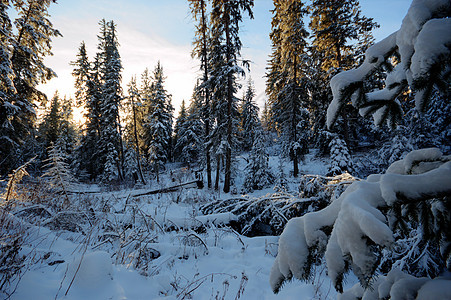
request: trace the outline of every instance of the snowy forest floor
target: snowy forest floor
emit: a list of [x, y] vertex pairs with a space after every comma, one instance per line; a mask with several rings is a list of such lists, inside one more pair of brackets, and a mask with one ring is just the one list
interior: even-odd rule
[[[244, 199], [246, 203], [267, 199], [279, 194], [272, 187], [244, 195], [239, 194], [234, 195], [193, 188], [183, 188], [174, 192], [133, 197], [143, 192], [173, 185], [177, 183], [192, 180], [194, 175], [184, 169], [179, 168], [163, 177], [159, 185], [154, 182], [136, 189], [123, 189], [115, 191], [105, 191], [97, 185], [80, 185], [76, 190], [90, 193], [71, 193], [69, 205], [62, 209], [63, 195], [53, 195], [42, 192], [38, 185], [35, 190], [25, 187], [21, 199], [11, 211], [12, 222], [23, 232], [24, 238], [20, 254], [26, 257], [20, 278], [11, 285], [12, 289], [16, 288], [10, 299], [247, 299], [335, 299], [336, 295], [323, 265], [318, 266], [311, 283], [295, 281], [287, 283], [278, 295], [273, 295], [269, 283], [269, 273], [277, 253], [278, 237], [274, 235], [249, 237], [239, 234], [229, 223], [242, 221], [229, 211], [204, 215], [202, 207], [212, 202]], [[317, 158], [313, 150], [300, 165], [301, 174], [326, 175], [329, 160]], [[284, 204], [300, 201], [299, 180], [288, 176], [288, 192], [283, 194]], [[276, 174], [279, 156], [270, 156], [270, 165]], [[239, 191], [244, 178], [238, 175], [235, 184]], [[284, 162], [285, 174], [289, 174], [290, 162]], [[351, 287], [357, 280], [351, 275], [347, 282]], [[239, 156], [237, 166], [245, 166], [244, 158]], [[242, 174], [244, 170], [238, 170], [236, 174]]]

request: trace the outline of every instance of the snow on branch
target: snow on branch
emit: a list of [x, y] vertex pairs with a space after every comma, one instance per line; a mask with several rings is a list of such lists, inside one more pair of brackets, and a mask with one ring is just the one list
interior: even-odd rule
[[[451, 66], [450, 52], [451, 44], [451, 4], [450, 0], [413, 0], [399, 30], [366, 50], [364, 62], [360, 67], [340, 73], [332, 78], [330, 84], [334, 98], [327, 109], [327, 125], [330, 129], [337, 119], [342, 107], [351, 100], [352, 105], [360, 110], [361, 115], [372, 115], [376, 124], [380, 125], [386, 120], [393, 126], [402, 115], [401, 107], [397, 97], [409, 88], [415, 93], [416, 110], [424, 111], [434, 85], [438, 87], [447, 85], [443, 83], [449, 80], [449, 75], [443, 76]], [[384, 65], [388, 71], [384, 89], [366, 92], [364, 82], [375, 72], [381, 69]], [[390, 58], [395, 55], [400, 62], [393, 68]]]
[[386, 174], [380, 175], [370, 175], [366, 180], [354, 182], [335, 200], [331, 204], [320, 211], [308, 213], [301, 217], [290, 219], [279, 239], [279, 250], [270, 275], [270, 283], [273, 290], [277, 293], [284, 282], [294, 277], [303, 280], [309, 280], [312, 271], [311, 266], [323, 255], [325, 256], [328, 273], [338, 291], [343, 292], [342, 282], [350, 266], [364, 289], [368, 288], [372, 282], [379, 262], [381, 249], [390, 249], [395, 241], [392, 225], [386, 215], [390, 208], [395, 204], [404, 203], [405, 199], [410, 199], [420, 202], [426, 201], [434, 197], [451, 195], [451, 157], [442, 155], [438, 149], [424, 149], [411, 152], [405, 159], [394, 163], [388, 170]]

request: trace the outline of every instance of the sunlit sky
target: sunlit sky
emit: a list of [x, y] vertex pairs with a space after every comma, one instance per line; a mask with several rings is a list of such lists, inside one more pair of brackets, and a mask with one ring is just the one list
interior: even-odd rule
[[[189, 102], [196, 79], [199, 74], [199, 62], [191, 57], [191, 52], [195, 25], [190, 13], [188, 2], [184, 0], [59, 0], [58, 4], [50, 6], [51, 22], [64, 36], [53, 40], [53, 56], [46, 58], [46, 65], [50, 67], [57, 73], [58, 77], [39, 87], [50, 99], [57, 89], [61, 95], [73, 96], [74, 92], [71, 61], [75, 60], [81, 41], [85, 41], [90, 59], [94, 57], [97, 45], [98, 23], [100, 19], [113, 20], [117, 23], [118, 38], [120, 45], [119, 51], [122, 59], [123, 70], [122, 74], [124, 90], [133, 75], [139, 76], [147, 66], [151, 71], [160, 59], [167, 79], [164, 85], [173, 98], [173, 104], [177, 112], [183, 99]], [[270, 11], [273, 7], [272, 0], [255, 0], [253, 21], [245, 17], [240, 33], [243, 45], [242, 57], [252, 61], [250, 75], [255, 83], [257, 104], [262, 108], [265, 100], [265, 81], [264, 77], [266, 64], [271, 49], [269, 37], [271, 17]], [[360, 0], [362, 11], [365, 16], [373, 18], [382, 26], [373, 33], [377, 41], [398, 30], [410, 4], [411, 0]]]

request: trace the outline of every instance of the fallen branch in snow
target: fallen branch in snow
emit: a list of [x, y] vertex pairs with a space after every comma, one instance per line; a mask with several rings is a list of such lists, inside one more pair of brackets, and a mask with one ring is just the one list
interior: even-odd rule
[[167, 193], [175, 191], [182, 187], [187, 186], [192, 184], [196, 184], [196, 186], [198, 189], [202, 189], [203, 187], [203, 182], [200, 180], [194, 180], [196, 181], [192, 181], [169, 187], [164, 188], [156, 190], [154, 190], [143, 193], [135, 194], [131, 196], [133, 197], [137, 197], [147, 195], [162, 193]]

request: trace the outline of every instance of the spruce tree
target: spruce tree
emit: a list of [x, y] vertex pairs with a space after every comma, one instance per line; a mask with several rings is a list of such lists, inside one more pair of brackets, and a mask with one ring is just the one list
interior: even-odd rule
[[245, 174], [244, 188], [248, 191], [256, 190], [260, 190], [264, 188], [274, 184], [275, 180], [275, 177], [271, 170], [269, 166], [269, 156], [266, 150], [266, 146], [264, 142], [264, 137], [261, 128], [256, 129], [255, 139], [253, 144], [248, 163], [245, 170], [246, 176]]
[[329, 145], [330, 149], [330, 158], [331, 164], [328, 171], [328, 176], [332, 176], [339, 175], [345, 172], [352, 173], [353, 171], [352, 163], [348, 148], [345, 141], [337, 135], [335, 135]]
[[[142, 127], [142, 121], [139, 123], [141, 126], [138, 127], [138, 120], [142, 119], [141, 109], [142, 105], [140, 93], [139, 93], [136, 81], [136, 77], [133, 77], [128, 85], [128, 100], [127, 105], [130, 109], [129, 110], [129, 121], [127, 125], [128, 131], [130, 136], [128, 140], [134, 147], [134, 151], [131, 151], [128, 146], [126, 153], [129, 157], [125, 156], [126, 169], [127, 171], [127, 165], [130, 166], [130, 162], [135, 161], [137, 165], [136, 170], [142, 183], [146, 184], [144, 177], [141, 163], [140, 146], [140, 132]], [[133, 152], [137, 156], [133, 159], [130, 158]]]
[[84, 107], [85, 113], [85, 125], [81, 136], [80, 143], [76, 150], [76, 164], [77, 173], [87, 173], [92, 180], [101, 174], [102, 167], [99, 144], [100, 138], [100, 102], [101, 98], [100, 67], [100, 55], [96, 55], [93, 64], [90, 63], [87, 55], [85, 43], [81, 42], [76, 60], [70, 63], [74, 68], [72, 74], [75, 78], [75, 98], [78, 106]]
[[54, 28], [49, 18], [48, 11], [49, 6], [55, 1], [47, 0], [39, 1], [28, 0], [24, 1], [11, 1], [12, 8], [16, 10], [18, 16], [14, 23], [17, 30], [13, 30], [8, 14], [10, 6], [10, 1], [2, 1], [0, 8], [0, 69], [1, 73], [0, 88], [0, 155], [2, 159], [0, 163], [0, 173], [5, 174], [16, 165], [24, 162], [28, 157], [20, 158], [19, 153], [26, 154], [26, 150], [21, 148], [29, 137], [34, 138], [31, 134], [35, 127], [36, 115], [34, 106], [36, 101], [43, 103], [47, 100], [45, 95], [36, 89], [37, 85], [45, 82], [55, 76], [54, 72], [44, 64], [44, 57], [52, 55], [51, 48], [52, 37], [61, 36], [60, 32]]
[[[194, 47], [192, 55], [199, 58], [201, 62], [200, 70], [203, 72], [202, 77], [202, 83], [197, 87], [202, 91], [202, 95], [204, 99], [203, 103], [202, 116], [201, 116], [204, 121], [205, 133], [207, 137], [210, 135], [212, 127], [211, 121], [212, 117], [211, 106], [209, 78], [209, 68], [210, 32], [208, 28], [207, 7], [207, 0], [189, 0], [192, 16], [199, 23], [196, 27], [195, 39], [193, 43]], [[206, 143], [205, 152], [207, 175], [207, 184], [208, 188], [212, 188], [211, 165], [211, 152], [210, 154], [211, 143]]]
[[221, 97], [216, 99], [221, 99], [225, 105], [220, 105], [226, 117], [222, 124], [218, 124], [218, 126], [224, 126], [226, 132], [225, 139], [222, 144], [225, 148], [225, 169], [224, 192], [229, 193], [231, 184], [232, 158], [232, 149], [234, 146], [234, 135], [236, 135], [234, 128], [234, 107], [236, 107], [236, 98], [234, 94], [236, 91], [236, 76], [237, 72], [243, 73], [244, 72], [238, 65], [238, 59], [242, 45], [239, 36], [239, 25], [242, 20], [242, 12], [247, 12], [251, 19], [253, 17], [252, 8], [254, 3], [253, 0], [236, 0], [232, 1], [224, 0], [212, 0], [212, 7], [211, 21], [212, 25], [212, 42], [213, 52], [211, 60], [217, 60], [212, 71], [214, 78], [215, 90], [222, 81], [225, 86], [220, 90]]
[[164, 163], [168, 162], [172, 153], [171, 145], [173, 109], [171, 102], [171, 95], [167, 93], [164, 87], [164, 78], [163, 69], [159, 61], [153, 73], [153, 89], [150, 102], [149, 111], [144, 124], [146, 142], [149, 150], [149, 159], [155, 173], [158, 181], [160, 172], [164, 169]]
[[122, 140], [120, 132], [119, 108], [121, 104], [122, 97], [121, 78], [122, 65], [118, 49], [118, 42], [116, 28], [116, 24], [112, 21], [106, 22], [104, 19], [100, 21], [101, 32], [99, 36], [99, 46], [101, 62], [100, 68], [101, 74], [101, 101], [99, 106], [101, 119], [100, 120], [100, 152], [104, 161], [104, 170], [102, 176], [103, 182], [109, 182], [123, 179], [122, 168], [123, 170], [123, 153]]
[[46, 181], [50, 189], [55, 192], [64, 194], [65, 199], [61, 206], [66, 207], [70, 204], [70, 200], [68, 194], [70, 190], [77, 182], [68, 163], [68, 156], [64, 149], [64, 142], [62, 139], [58, 139], [55, 143], [52, 142], [48, 148], [48, 159], [44, 160], [45, 165], [43, 167], [47, 169], [42, 176]]
[[174, 134], [174, 156], [176, 161], [180, 161], [181, 157], [183, 153], [183, 146], [181, 146], [180, 139], [186, 129], [187, 113], [185, 102], [183, 99], [180, 107], [179, 114], [177, 118], [175, 123]]
[[271, 106], [271, 113], [278, 130], [282, 137], [285, 151], [293, 162], [293, 176], [297, 177], [299, 172], [299, 160], [301, 151], [298, 129], [298, 124], [301, 120], [302, 116], [302, 107], [307, 106], [308, 85], [309, 81], [306, 76], [306, 67], [305, 60], [307, 48], [306, 49], [308, 33], [305, 28], [303, 21], [303, 17], [307, 13], [307, 9], [301, 1], [289, 0], [291, 1], [274, 1], [275, 8], [273, 11], [272, 30], [270, 35], [273, 45], [273, 52], [271, 57], [269, 71], [267, 74], [267, 89], [270, 93], [269, 99]]
[[55, 92], [55, 94], [51, 100], [50, 105], [43, 118], [43, 121], [39, 124], [38, 133], [42, 147], [45, 149], [50, 148], [51, 144], [55, 144], [61, 133], [61, 125], [63, 116], [62, 113], [61, 101], [58, 92]]
[[178, 153], [179, 160], [189, 165], [202, 160], [204, 152], [204, 127], [201, 120], [202, 108], [202, 98], [198, 91], [197, 85], [194, 90], [190, 105], [183, 115], [182, 111], [181, 109], [178, 121], [178, 127], [176, 124], [176, 132], [177, 140], [175, 145], [176, 153]]
[[248, 79], [248, 84], [239, 108], [240, 118], [240, 127], [241, 135], [240, 133], [242, 147], [244, 151], [249, 151], [252, 147], [258, 130], [260, 130], [261, 125], [260, 121], [258, 117], [258, 113], [259, 109], [254, 100], [255, 95], [255, 91], [252, 80]]
[[[356, 66], [362, 61], [359, 58], [366, 49], [373, 41], [371, 31], [379, 26], [372, 18], [365, 17], [361, 13], [360, 5], [358, 0], [333, 1], [329, 0], [313, 0], [310, 6], [311, 15], [309, 26], [312, 32], [313, 42], [312, 51], [313, 53], [316, 76], [315, 81], [314, 105], [325, 112], [325, 107], [332, 99], [331, 92], [328, 84], [330, 77], [343, 70], [347, 70]], [[355, 127], [349, 120], [358, 120], [356, 111], [348, 108], [342, 119], [335, 130], [342, 134], [347, 144], [350, 143], [351, 126]], [[323, 115], [317, 121], [323, 123], [316, 126], [324, 128], [325, 116]], [[352, 117], [348, 119], [348, 114]]]
[[19, 146], [19, 141], [16, 135], [14, 138], [14, 129], [11, 122], [16, 110], [16, 106], [13, 104], [16, 91], [13, 84], [14, 74], [11, 61], [10, 59], [11, 51], [10, 41], [13, 35], [11, 21], [8, 15], [9, 1], [2, 1], [0, 4], [0, 157], [2, 157], [0, 163], [0, 175], [6, 174], [12, 166], [14, 153], [13, 149], [17, 149]]

